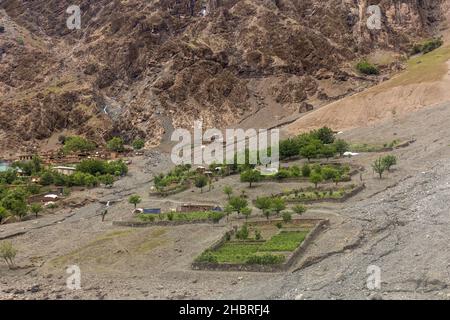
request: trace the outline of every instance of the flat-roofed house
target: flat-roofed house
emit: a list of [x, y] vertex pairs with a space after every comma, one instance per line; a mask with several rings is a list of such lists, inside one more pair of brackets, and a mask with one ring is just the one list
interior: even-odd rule
[[77, 169], [73, 167], [63, 166], [59, 166], [52, 168], [57, 172], [64, 175], [72, 175], [76, 170]]

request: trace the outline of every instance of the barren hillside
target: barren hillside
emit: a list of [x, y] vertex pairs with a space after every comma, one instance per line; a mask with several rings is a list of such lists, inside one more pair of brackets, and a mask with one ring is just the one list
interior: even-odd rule
[[165, 131], [173, 127], [191, 127], [194, 120], [202, 119], [210, 128], [232, 125], [259, 111], [274, 117], [263, 116], [259, 126], [270, 126], [277, 120], [305, 110], [309, 105], [320, 106], [378, 82], [379, 78], [359, 76], [353, 69], [355, 62], [363, 56], [382, 50], [394, 58], [383, 67], [383, 75], [398, 70], [398, 60], [416, 39], [431, 36], [442, 18], [442, 0], [376, 1], [383, 9], [383, 30], [369, 30], [366, 25], [368, 1], [331, 0], [327, 1], [261, 0], [195, 1], [179, 0], [79, 1], [82, 13], [82, 26], [80, 30], [68, 30], [66, 9], [73, 3], [67, 0], [2, 0], [0, 4], [0, 25], [4, 26], [4, 32], [0, 34], [0, 137], [0, 149], [11, 151], [33, 146], [64, 130], [70, 130], [90, 137], [101, 143], [112, 135], [119, 134], [130, 140], [138, 136], [145, 138], [148, 146], [158, 144]]

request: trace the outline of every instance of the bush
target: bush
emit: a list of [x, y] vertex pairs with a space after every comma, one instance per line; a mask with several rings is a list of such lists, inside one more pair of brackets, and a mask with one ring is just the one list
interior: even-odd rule
[[237, 230], [236, 237], [237, 239], [244, 240], [248, 239], [249, 233], [249, 232], [247, 224], [244, 224], [238, 232]]
[[277, 222], [276, 225], [276, 226], [278, 229], [282, 229], [283, 225], [281, 222]]
[[382, 158], [382, 160], [383, 165], [384, 165], [389, 172], [391, 168], [391, 167], [397, 164], [397, 158], [393, 155], [388, 155]]
[[255, 240], [262, 240], [262, 236], [260, 230], [256, 229], [254, 230], [255, 236]]
[[253, 255], [248, 258], [246, 262], [246, 264], [250, 264], [269, 265], [280, 264], [284, 262], [286, 258], [282, 255], [265, 254], [263, 255]]
[[302, 205], [297, 205], [293, 207], [293, 210], [295, 213], [300, 215], [306, 212], [306, 207]]
[[309, 165], [310, 164], [304, 164], [302, 168], [302, 176], [305, 177], [309, 177], [311, 173], [311, 169]]
[[287, 223], [291, 222], [292, 220], [292, 214], [289, 212], [284, 212], [282, 216], [284, 222]]
[[17, 254], [17, 250], [13, 247], [12, 243], [8, 241], [0, 243], [0, 257], [4, 259], [8, 266], [10, 268], [14, 267], [14, 260]]
[[442, 46], [444, 42], [441, 38], [433, 38], [421, 44], [415, 44], [412, 49], [411, 52], [413, 54], [417, 54], [421, 53], [425, 54], [435, 50], [436, 49]]
[[225, 215], [224, 213], [218, 212], [214, 212], [209, 214], [209, 219], [213, 221], [214, 223], [218, 223]]
[[132, 145], [135, 150], [141, 150], [145, 145], [145, 141], [142, 139], [139, 138], [134, 140]]
[[197, 258], [196, 261], [198, 263], [218, 263], [218, 260], [216, 256], [209, 250], [207, 251], [206, 251]]
[[124, 150], [124, 142], [122, 138], [120, 137], [115, 137], [113, 138], [107, 142], [107, 146], [106, 146], [108, 150], [118, 152], [123, 152]]
[[362, 73], [366, 75], [377, 75], [379, 74], [379, 70], [378, 67], [373, 64], [372, 64], [366, 60], [362, 60], [364, 61], [360, 61], [356, 66], [357, 70]]

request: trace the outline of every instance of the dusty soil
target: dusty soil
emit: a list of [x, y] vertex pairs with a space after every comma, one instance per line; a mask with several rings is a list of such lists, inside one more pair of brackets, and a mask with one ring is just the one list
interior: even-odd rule
[[[167, 170], [165, 155], [157, 153], [135, 160], [129, 176], [118, 182], [113, 189], [91, 191], [84, 196], [99, 200], [82, 208], [47, 216], [37, 220], [1, 226], [0, 237], [23, 233], [9, 238], [19, 250], [17, 262], [19, 270], [8, 270], [4, 264], [0, 265], [2, 275], [0, 297], [29, 299], [44, 298], [135, 298], [139, 299], [206, 298], [273, 298], [282, 299], [385, 298], [447, 298], [448, 290], [447, 262], [449, 253], [445, 250], [447, 242], [448, 212], [446, 206], [449, 190], [447, 159], [450, 153], [446, 120], [450, 114], [450, 104], [442, 104], [410, 115], [400, 122], [388, 123], [375, 127], [349, 131], [344, 137], [351, 140], [366, 136], [379, 143], [396, 138], [401, 139], [416, 136], [418, 141], [406, 148], [394, 151], [400, 162], [399, 168], [380, 181], [368, 171], [363, 177], [368, 189], [343, 204], [319, 204], [312, 207], [304, 217], [329, 218], [332, 225], [321, 234], [290, 272], [274, 274], [223, 272], [199, 272], [190, 270], [189, 265], [195, 257], [221, 236], [227, 226], [197, 225], [173, 227], [154, 227], [140, 230], [112, 227], [111, 221], [130, 217], [132, 207], [124, 201], [129, 194], [138, 193], [144, 197], [145, 205], [158, 203], [157, 199], [150, 199], [148, 194], [152, 173]], [[233, 182], [225, 180], [217, 183], [214, 190], [201, 195], [198, 191], [169, 197], [175, 202], [209, 200], [219, 202], [224, 201], [220, 191], [222, 184]], [[66, 266], [78, 263], [82, 272], [82, 290], [72, 291], [66, 289]], [[382, 271], [382, 288], [378, 293], [366, 289], [366, 270], [369, 265], [378, 265]], [[125, 199], [113, 205], [105, 223], [101, 223], [99, 211], [103, 206], [97, 201], [116, 200]], [[253, 197], [267, 189], [271, 192], [278, 184], [261, 184], [252, 191], [241, 185]], [[377, 154], [365, 154], [350, 160], [366, 166]], [[431, 125], [437, 130], [428, 130]]]

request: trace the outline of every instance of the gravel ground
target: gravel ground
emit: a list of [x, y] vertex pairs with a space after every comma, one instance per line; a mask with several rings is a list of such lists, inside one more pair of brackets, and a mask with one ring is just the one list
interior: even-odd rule
[[[346, 132], [344, 137], [351, 140], [393, 141], [393, 136], [400, 140], [416, 137], [417, 142], [408, 147], [394, 152], [399, 158], [399, 168], [381, 181], [374, 178], [369, 169], [364, 176], [367, 190], [343, 204], [320, 204], [308, 211], [305, 217], [330, 219], [331, 225], [314, 241], [305, 254], [289, 272], [272, 274], [227, 272], [202, 272], [190, 270], [189, 265], [195, 257], [223, 234], [227, 227], [207, 225], [170, 227], [155, 227], [137, 230], [112, 226], [112, 221], [130, 217], [132, 209], [126, 200], [129, 195], [138, 193], [149, 203], [156, 203], [147, 196], [153, 175], [167, 170], [171, 165], [167, 155], [154, 151], [134, 160], [129, 175], [115, 184], [113, 189], [97, 189], [72, 195], [81, 201], [91, 200], [80, 208], [67, 209], [38, 219], [0, 227], [0, 239], [9, 238], [19, 250], [16, 270], [8, 270], [4, 264], [0, 264], [0, 299], [208, 299], [212, 298], [281, 299], [446, 299], [450, 297], [448, 263], [450, 257], [448, 228], [449, 222], [448, 200], [450, 195], [449, 128], [445, 120], [450, 118], [450, 104], [427, 109], [392, 123]], [[82, 273], [82, 289], [73, 291], [66, 288], [66, 267], [74, 264], [79, 265]], [[189, 200], [221, 201], [220, 184], [210, 194], [187, 193], [173, 197], [174, 203]], [[381, 271], [381, 289], [367, 290], [368, 266], [378, 266]], [[111, 206], [105, 222], [101, 223], [99, 213], [105, 201], [118, 201]], [[367, 167], [377, 155], [371, 154], [351, 160]], [[265, 189], [271, 190], [275, 187], [269, 184], [255, 189], [255, 196]]]

